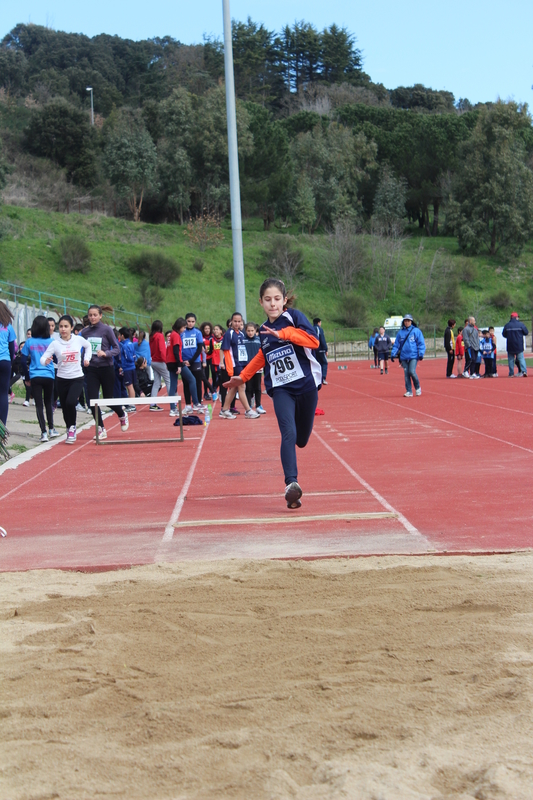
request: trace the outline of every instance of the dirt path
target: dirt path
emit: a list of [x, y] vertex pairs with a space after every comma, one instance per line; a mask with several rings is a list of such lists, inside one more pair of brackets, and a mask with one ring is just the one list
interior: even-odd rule
[[219, 800], [225, 798], [404, 800], [459, 798], [531, 800], [533, 780], [533, 553], [508, 556], [450, 558], [428, 557], [290, 562], [218, 562], [147, 567], [93, 575], [49, 571], [0, 574], [0, 796], [6, 800], [33, 800], [119, 797], [158, 800]]

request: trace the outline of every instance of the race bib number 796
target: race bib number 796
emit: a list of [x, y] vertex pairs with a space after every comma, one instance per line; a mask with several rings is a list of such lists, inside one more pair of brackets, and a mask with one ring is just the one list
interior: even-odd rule
[[273, 387], [283, 386], [303, 378], [304, 374], [296, 355], [292, 344], [287, 344], [267, 354], [267, 358], [270, 368], [270, 375]]

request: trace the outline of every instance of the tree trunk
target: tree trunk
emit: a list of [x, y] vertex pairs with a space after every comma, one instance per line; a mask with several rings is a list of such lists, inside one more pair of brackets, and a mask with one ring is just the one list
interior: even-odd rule
[[427, 206], [426, 207], [424, 211], [424, 225], [427, 237], [431, 237], [431, 234], [429, 222], [429, 210]]
[[495, 255], [496, 253], [496, 224], [494, 220], [491, 234], [490, 255]]
[[419, 210], [417, 213], [419, 228], [419, 229], [423, 229], [424, 227], [424, 216], [423, 211], [421, 214]]
[[433, 203], [434, 214], [432, 230], [432, 236], [438, 236], [439, 216], [440, 200], [435, 199]]

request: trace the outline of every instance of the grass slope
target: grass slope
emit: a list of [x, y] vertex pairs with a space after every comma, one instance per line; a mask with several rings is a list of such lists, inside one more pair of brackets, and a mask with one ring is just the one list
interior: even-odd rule
[[[164, 290], [164, 300], [156, 315], [169, 326], [178, 315], [194, 310], [200, 319], [224, 322], [234, 309], [234, 286], [231, 278], [232, 262], [231, 230], [227, 224], [223, 226], [224, 241], [218, 248], [201, 253], [191, 245], [179, 225], [135, 223], [98, 215], [61, 214], [4, 205], [0, 210], [0, 279], [31, 288], [144, 314], [139, 291], [140, 279], [129, 272], [126, 265], [129, 256], [148, 247], [162, 248], [180, 263], [183, 273], [173, 288]], [[419, 231], [412, 228], [404, 244], [394, 292], [391, 280], [385, 298], [382, 283], [367, 269], [355, 289], [363, 300], [366, 316], [361, 327], [380, 324], [387, 314], [412, 312], [426, 324], [435, 323], [441, 331], [449, 313], [453, 313], [460, 323], [467, 313], [475, 313], [482, 324], [500, 324], [507, 320], [512, 306], [526, 321], [531, 315], [531, 304], [528, 298], [533, 275], [533, 247], [530, 243], [519, 258], [508, 262], [486, 256], [466, 259], [460, 254], [455, 239], [443, 237], [422, 240], [423, 250], [419, 256], [416, 277], [413, 281], [413, 271], [421, 241]], [[322, 234], [298, 236], [298, 245], [304, 252], [304, 273], [297, 286], [297, 306], [310, 317], [320, 315], [327, 330], [345, 327], [339, 308], [339, 296], [328, 273], [328, 237]], [[243, 235], [247, 293], [248, 319], [260, 320], [262, 315], [257, 298], [258, 287], [269, 271], [263, 266], [264, 251], [274, 234], [263, 233], [261, 220], [252, 219], [245, 222]], [[91, 268], [87, 275], [66, 272], [59, 255], [58, 239], [72, 233], [84, 236], [92, 252]], [[427, 299], [428, 287], [432, 287], [433, 301], [440, 290], [438, 271], [444, 263], [460, 278], [460, 295], [453, 308], [432, 308]], [[509, 306], [497, 309], [490, 301], [499, 292], [508, 292]], [[205, 263], [202, 272], [194, 271], [193, 264], [200, 257]], [[431, 264], [437, 250], [439, 255], [431, 270]], [[372, 260], [366, 241], [367, 259]], [[297, 228], [288, 231], [297, 236]]]

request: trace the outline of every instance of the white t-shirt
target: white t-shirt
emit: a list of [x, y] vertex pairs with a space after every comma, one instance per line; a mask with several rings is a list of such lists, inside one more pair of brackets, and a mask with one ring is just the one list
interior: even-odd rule
[[71, 379], [83, 377], [82, 360], [82, 350], [85, 350], [84, 356], [90, 361], [91, 355], [91, 344], [87, 340], [80, 336], [72, 334], [68, 341], [61, 338], [53, 340], [43, 355], [40, 360], [42, 365], [51, 356], [56, 356], [58, 363], [58, 369], [57, 374], [59, 378]]

